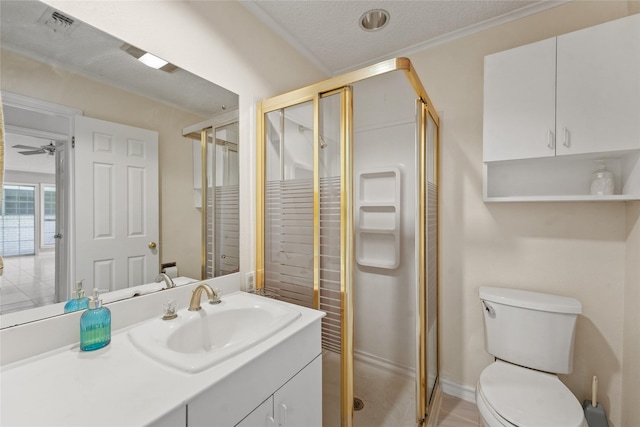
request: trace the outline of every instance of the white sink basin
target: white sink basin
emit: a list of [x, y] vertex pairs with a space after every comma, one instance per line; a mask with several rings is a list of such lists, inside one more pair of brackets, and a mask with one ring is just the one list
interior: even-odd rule
[[274, 300], [246, 293], [239, 292], [222, 297], [222, 303], [210, 305], [205, 297], [202, 301], [202, 310], [196, 311], [180, 310], [176, 319], [170, 320], [154, 319], [130, 330], [128, 334], [135, 347], [150, 357], [162, 363], [184, 371], [194, 373], [204, 370], [254, 346], [278, 332], [301, 316], [300, 312], [289, 306]]

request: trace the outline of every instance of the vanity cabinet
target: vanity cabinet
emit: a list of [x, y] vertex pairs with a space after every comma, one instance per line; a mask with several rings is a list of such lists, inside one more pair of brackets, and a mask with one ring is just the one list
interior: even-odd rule
[[598, 196], [599, 200], [619, 200], [640, 199], [640, 166], [637, 161], [640, 150], [640, 33], [640, 14], [596, 26], [495, 54], [485, 57], [483, 155], [485, 166], [485, 200], [586, 200], [597, 199], [589, 195], [590, 173], [595, 169], [594, 160], [603, 158], [616, 177], [616, 196]]
[[148, 425], [151, 427], [187, 427], [187, 406], [183, 404], [177, 408]]
[[226, 427], [237, 426], [248, 427], [277, 426], [322, 427], [322, 369], [320, 331], [320, 321], [318, 320], [283, 342], [222, 379], [213, 386], [187, 400], [187, 427]]
[[274, 416], [273, 405], [273, 395], [268, 397], [268, 399], [255, 409], [245, 418], [234, 427], [276, 427]]
[[319, 356], [278, 390], [240, 422], [235, 427], [270, 427], [291, 426], [322, 427], [322, 394], [321, 389], [322, 375], [321, 364], [322, 366], [321, 356]]

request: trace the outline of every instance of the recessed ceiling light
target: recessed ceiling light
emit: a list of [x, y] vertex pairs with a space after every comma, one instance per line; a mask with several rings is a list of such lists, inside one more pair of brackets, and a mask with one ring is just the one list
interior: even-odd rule
[[158, 69], [167, 73], [171, 73], [179, 69], [178, 67], [141, 49], [125, 43], [121, 47], [121, 49], [151, 68]]
[[168, 62], [149, 53], [145, 53], [145, 54], [139, 57], [138, 60], [148, 66], [155, 69], [159, 69], [168, 64]]
[[385, 10], [381, 9], [373, 9], [363, 14], [360, 19], [359, 24], [362, 29], [366, 31], [376, 31], [381, 29], [389, 23], [390, 17], [389, 13]]

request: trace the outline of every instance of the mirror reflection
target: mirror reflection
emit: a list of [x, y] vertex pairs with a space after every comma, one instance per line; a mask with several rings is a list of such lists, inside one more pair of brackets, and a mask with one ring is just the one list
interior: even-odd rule
[[[4, 1], [0, 2], [1, 84], [4, 119], [5, 164], [0, 232], [0, 251], [5, 265], [1, 283], [0, 315], [30, 309], [42, 312], [42, 318], [53, 314], [42, 307], [68, 300], [76, 282], [82, 280], [85, 293], [96, 287], [126, 297], [135, 295], [141, 284], [154, 291], [166, 287], [164, 281], [154, 282], [164, 265], [168, 275], [199, 279], [238, 271], [237, 204], [237, 119], [227, 118], [238, 105], [237, 95], [171, 64], [161, 63], [157, 70], [139, 62], [144, 52], [37, 1]], [[198, 123], [211, 123], [201, 128], [211, 136], [202, 140], [182, 131]], [[205, 217], [197, 200], [205, 181], [207, 187]], [[193, 146], [204, 146], [206, 177], [202, 178], [202, 162]], [[205, 241], [209, 242], [206, 254], [212, 269], [204, 268], [202, 253]], [[218, 116], [227, 120], [218, 127]]]

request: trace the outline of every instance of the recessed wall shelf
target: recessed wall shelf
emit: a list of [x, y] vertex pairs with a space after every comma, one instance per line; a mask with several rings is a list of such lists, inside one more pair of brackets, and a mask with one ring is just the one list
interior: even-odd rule
[[401, 182], [399, 168], [386, 168], [361, 171], [357, 174], [356, 187], [356, 213], [355, 223], [356, 235], [356, 261], [362, 266], [390, 269], [396, 269], [400, 263], [400, 198]]

